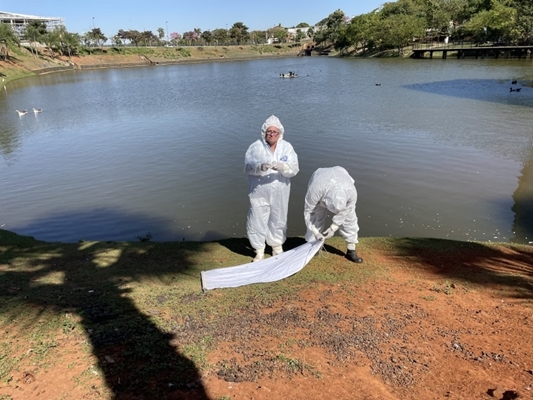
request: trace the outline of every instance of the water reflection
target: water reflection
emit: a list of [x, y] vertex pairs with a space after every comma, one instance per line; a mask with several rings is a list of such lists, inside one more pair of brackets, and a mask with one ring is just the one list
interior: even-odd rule
[[513, 194], [514, 204], [512, 208], [514, 215], [514, 220], [513, 227], [514, 233], [513, 242], [522, 243], [533, 243], [533, 146], [532, 144], [530, 156], [526, 161], [521, 171], [521, 174], [518, 180], [518, 186]]
[[17, 130], [8, 122], [4, 124], [0, 124], [0, 152], [4, 158], [8, 163], [13, 159], [15, 151], [21, 144], [20, 138], [17, 134]]

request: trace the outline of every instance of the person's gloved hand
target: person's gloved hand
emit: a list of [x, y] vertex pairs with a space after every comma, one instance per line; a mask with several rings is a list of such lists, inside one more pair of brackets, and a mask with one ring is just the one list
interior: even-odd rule
[[323, 240], [324, 238], [324, 237], [319, 231], [316, 227], [312, 227], [311, 230], [317, 240]]
[[324, 239], [328, 239], [332, 237], [338, 228], [338, 226], [334, 224], [330, 224], [332, 225], [323, 233], [324, 237]]
[[276, 162], [272, 165], [272, 169], [277, 170], [275, 171], [280, 171], [280, 172], [284, 171], [285, 167], [286, 164], [282, 162]]
[[261, 164], [261, 171], [266, 171], [271, 168], [272, 168], [272, 165], [269, 163], [265, 163]]

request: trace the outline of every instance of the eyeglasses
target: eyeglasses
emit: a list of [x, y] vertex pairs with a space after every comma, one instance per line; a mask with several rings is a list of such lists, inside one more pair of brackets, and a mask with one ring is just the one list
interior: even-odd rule
[[267, 130], [266, 133], [267, 134], [271, 135], [276, 136], [280, 134], [280, 132], [272, 130]]

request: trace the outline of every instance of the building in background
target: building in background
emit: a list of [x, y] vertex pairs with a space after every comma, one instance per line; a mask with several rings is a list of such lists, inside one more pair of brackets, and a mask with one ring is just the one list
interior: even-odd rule
[[27, 25], [34, 21], [39, 21], [43, 22], [46, 26], [48, 31], [53, 31], [57, 26], [64, 25], [63, 18], [57, 17], [45, 17], [30, 15], [19, 14], [0, 11], [0, 23], [4, 23], [10, 25], [12, 30], [18, 35], [21, 40], [27, 39], [25, 36], [25, 30]]

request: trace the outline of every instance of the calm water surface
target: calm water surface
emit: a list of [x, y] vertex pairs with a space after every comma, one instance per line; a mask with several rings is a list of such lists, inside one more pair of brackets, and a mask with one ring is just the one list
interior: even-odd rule
[[[285, 139], [292, 143], [299, 156], [301, 171], [293, 180], [289, 216], [289, 236], [303, 236], [303, 200], [309, 176], [319, 167], [341, 165], [351, 172], [360, 195], [357, 207], [362, 236], [425, 237], [533, 243], [533, 63], [529, 60], [351, 60], [310, 57], [290, 59], [265, 60], [60, 73], [12, 82], [0, 94], [0, 228], [50, 241], [105, 240], [134, 240], [150, 232], [154, 241], [205, 240], [246, 236], [247, 180], [243, 170], [244, 152], [260, 135], [260, 126], [271, 113], [278, 116], [286, 128]], [[42, 114], [19, 117], [14, 110], [43, 108]], [[291, 70], [300, 74], [297, 79], [280, 79], [278, 74]], [[522, 92], [509, 93], [510, 81], [517, 78]]]

